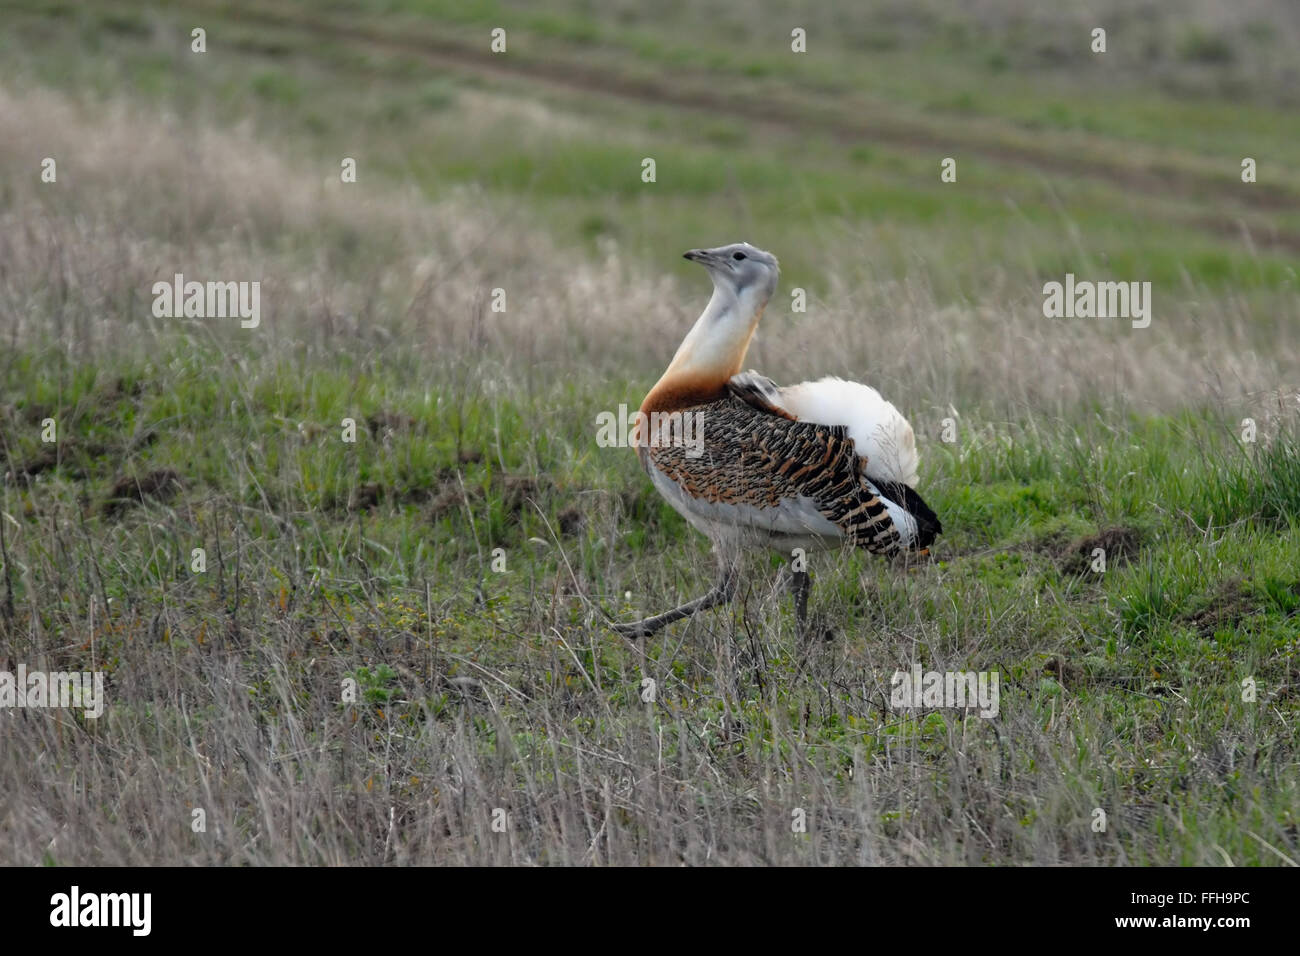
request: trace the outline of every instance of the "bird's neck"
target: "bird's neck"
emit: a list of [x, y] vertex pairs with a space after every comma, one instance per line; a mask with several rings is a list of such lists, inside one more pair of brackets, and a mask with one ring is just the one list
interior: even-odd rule
[[715, 287], [714, 293], [704, 311], [680, 345], [672, 361], [641, 406], [643, 412], [675, 410], [716, 400], [726, 395], [726, 383], [739, 372], [768, 298], [744, 293], [739, 296]]

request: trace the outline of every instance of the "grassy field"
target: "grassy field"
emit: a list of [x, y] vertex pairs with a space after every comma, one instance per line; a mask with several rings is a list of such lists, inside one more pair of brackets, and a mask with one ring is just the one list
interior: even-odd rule
[[[0, 0], [0, 671], [104, 671], [107, 711], [0, 709], [0, 864], [1266, 864], [1300, 862], [1300, 300], [1295, 263], [1300, 247], [1300, 20], [1286, 2], [1097, 4], [1091, 14], [1040, 11], [1022, 0], [861, 4], [845, 12], [771, 2], [634, 4], [307, 0], [81, 4]], [[751, 557], [739, 601], [632, 645], [604, 627], [703, 593], [714, 567], [705, 542], [656, 495], [630, 450], [597, 445], [597, 415], [638, 405], [707, 299], [707, 280], [681, 251], [745, 239], [781, 257], [782, 281], [746, 363], [785, 383], [834, 373], [874, 384], [911, 418], [923, 453], [920, 491], [946, 528], [927, 562], [906, 567], [847, 552], [814, 556], [813, 639], [797, 634], [777, 555]], [[998, 672], [1000, 714], [890, 707], [890, 675], [912, 668]], [[1153, 321], [1043, 317], [1043, 284], [1063, 277], [1152, 282]], [[261, 282], [261, 321], [154, 317], [152, 284], [186, 278]], [[1088, 50], [1093, 27], [1107, 28], [1107, 53]], [[808, 52], [790, 52], [793, 28], [807, 29]], [[489, 51], [493, 28], [506, 29], [507, 52]]]

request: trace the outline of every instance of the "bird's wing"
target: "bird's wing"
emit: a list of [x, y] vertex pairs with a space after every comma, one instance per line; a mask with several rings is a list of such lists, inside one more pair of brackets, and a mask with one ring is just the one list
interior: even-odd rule
[[[829, 425], [844, 425], [860, 456], [869, 461], [868, 475], [879, 486], [880, 481], [901, 483], [915, 488], [918, 478], [919, 459], [912, 427], [894, 405], [884, 399], [875, 388], [830, 376], [819, 380], [778, 388], [772, 383], [765, 397], [795, 419]], [[763, 377], [751, 372], [746, 374], [762, 381]]]
[[943, 529], [939, 519], [914, 489], [919, 461], [912, 428], [898, 410], [868, 386], [831, 377], [784, 388], [754, 370], [734, 375], [728, 383], [728, 391], [757, 409], [796, 421], [813, 422], [824, 428], [845, 428], [845, 435], [858, 456], [858, 471], [866, 481], [868, 493], [883, 498], [905, 546], [926, 548]]
[[796, 421], [778, 409], [768, 409], [761, 382], [745, 381], [725, 399], [681, 410], [683, 415], [690, 413], [698, 442], [669, 442], [645, 449], [650, 464], [679, 489], [685, 502], [738, 506], [731, 509], [709, 509], [713, 512], [725, 511], [736, 523], [790, 534], [784, 520], [799, 503], [807, 502], [849, 542], [877, 553], [893, 554], [900, 548], [901, 536], [885, 503], [870, 489], [860, 469], [861, 462], [844, 426], [828, 426]]
[[730, 393], [758, 409], [794, 421], [796, 417], [783, 407], [780, 400], [780, 389], [774, 381], [753, 370], [734, 375], [727, 383], [727, 388]]

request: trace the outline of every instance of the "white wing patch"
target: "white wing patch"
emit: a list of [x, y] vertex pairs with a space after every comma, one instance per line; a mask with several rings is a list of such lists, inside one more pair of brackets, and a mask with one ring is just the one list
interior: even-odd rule
[[845, 425], [858, 454], [867, 460], [867, 474], [879, 480], [896, 482], [915, 488], [918, 481], [919, 456], [912, 427], [894, 405], [883, 398], [877, 390], [869, 386], [829, 376], [820, 380], [776, 389], [776, 396], [766, 395], [799, 420], [830, 426]]

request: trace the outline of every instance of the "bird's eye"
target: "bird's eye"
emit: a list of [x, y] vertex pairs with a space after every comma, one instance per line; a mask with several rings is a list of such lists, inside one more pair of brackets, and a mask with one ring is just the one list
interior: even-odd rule
[[746, 259], [746, 255], [740, 252], [736, 252], [732, 255], [734, 260], [742, 260]]

